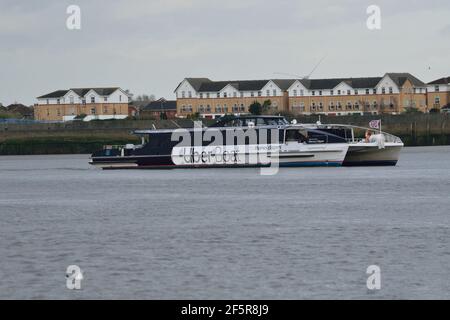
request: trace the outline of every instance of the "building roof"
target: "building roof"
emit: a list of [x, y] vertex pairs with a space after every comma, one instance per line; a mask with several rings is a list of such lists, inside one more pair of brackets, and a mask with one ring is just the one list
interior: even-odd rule
[[[292, 86], [297, 79], [283, 79], [259, 80], [241, 80], [219, 81], [213, 81], [207, 78], [185, 78], [198, 93], [211, 92], [218, 92], [225, 88], [228, 84], [240, 91], [260, 91], [266, 86], [269, 81], [273, 81], [280, 89], [287, 90]], [[384, 77], [360, 77], [358, 78], [342, 78], [320, 79], [298, 79], [307, 90], [329, 90], [334, 88], [343, 82], [356, 89], [375, 88]], [[421, 87], [427, 86], [420, 80], [409, 73], [386, 73], [400, 88], [401, 88], [408, 79], [414, 86]]]
[[409, 73], [389, 73], [385, 74], [387, 75], [395, 82], [397, 86], [402, 87], [407, 80], [409, 80], [414, 86], [421, 87], [425, 87], [426, 85], [425, 83], [420, 80]]
[[177, 108], [177, 102], [174, 100], [167, 100], [163, 98], [160, 99], [149, 103], [142, 109], [145, 111], [175, 111]]
[[53, 98], [59, 98], [64, 96], [70, 90], [58, 90], [53, 92], [52, 92], [48, 94], [38, 97], [38, 99]]
[[441, 78], [436, 80], [429, 83], [427, 84], [433, 85], [446, 84], [444, 85], [450, 84], [450, 77], [443, 77], [445, 78]]
[[38, 97], [38, 99], [55, 98], [59, 98], [63, 97], [71, 90], [81, 97], [84, 97], [89, 91], [94, 90], [98, 95], [103, 96], [108, 96], [110, 95], [119, 89], [121, 89], [118, 87], [106, 87], [102, 88], [73, 88], [66, 90], [58, 90], [48, 94]]

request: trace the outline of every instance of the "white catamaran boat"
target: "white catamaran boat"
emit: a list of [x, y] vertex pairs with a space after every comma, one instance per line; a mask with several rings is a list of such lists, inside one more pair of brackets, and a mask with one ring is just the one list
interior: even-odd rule
[[170, 130], [142, 130], [133, 132], [142, 138], [142, 145], [129, 145], [122, 147], [107, 146], [102, 150], [93, 154], [90, 163], [105, 169], [115, 169], [144, 168], [148, 169], [181, 168], [245, 167], [262, 167], [276, 164], [282, 167], [322, 166], [341, 166], [344, 162], [350, 145], [345, 138], [331, 132], [323, 131], [317, 128], [309, 128], [290, 124], [284, 117], [268, 116], [234, 116], [224, 118], [211, 127]]

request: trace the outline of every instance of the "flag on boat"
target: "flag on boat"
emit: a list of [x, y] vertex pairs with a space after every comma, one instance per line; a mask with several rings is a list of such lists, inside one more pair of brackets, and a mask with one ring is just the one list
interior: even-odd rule
[[369, 126], [370, 128], [375, 129], [380, 129], [381, 125], [381, 120], [372, 120], [374, 121], [370, 121]]

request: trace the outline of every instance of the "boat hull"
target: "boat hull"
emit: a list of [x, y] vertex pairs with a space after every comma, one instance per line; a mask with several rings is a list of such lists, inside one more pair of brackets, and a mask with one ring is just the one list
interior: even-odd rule
[[360, 166], [396, 166], [399, 160], [401, 151], [402, 151], [404, 145], [400, 143], [387, 143], [383, 148], [379, 149], [378, 145], [370, 144], [358, 144], [350, 146], [346, 157], [343, 163], [343, 166], [351, 167]]

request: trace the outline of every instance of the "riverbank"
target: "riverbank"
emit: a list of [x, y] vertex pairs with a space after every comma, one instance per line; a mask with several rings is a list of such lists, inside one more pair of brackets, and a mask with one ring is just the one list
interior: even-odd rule
[[[0, 155], [66, 154], [74, 154], [91, 153], [105, 145], [120, 145], [128, 143], [136, 143], [140, 142], [131, 132], [135, 130], [152, 128], [163, 129], [193, 126], [193, 121], [185, 119], [163, 120], [158, 121], [140, 120], [105, 121], [37, 124], [0, 124]], [[398, 136], [404, 141], [406, 146], [427, 146], [450, 145], [450, 116], [445, 114], [407, 114], [394, 116], [390, 115], [382, 116], [354, 116], [332, 117], [320, 116], [321, 123], [333, 123], [348, 124], [366, 127], [371, 120], [382, 118], [382, 130]], [[298, 123], [313, 123], [319, 120], [319, 116], [297, 117]], [[209, 125], [212, 120], [204, 120], [205, 125]]]

